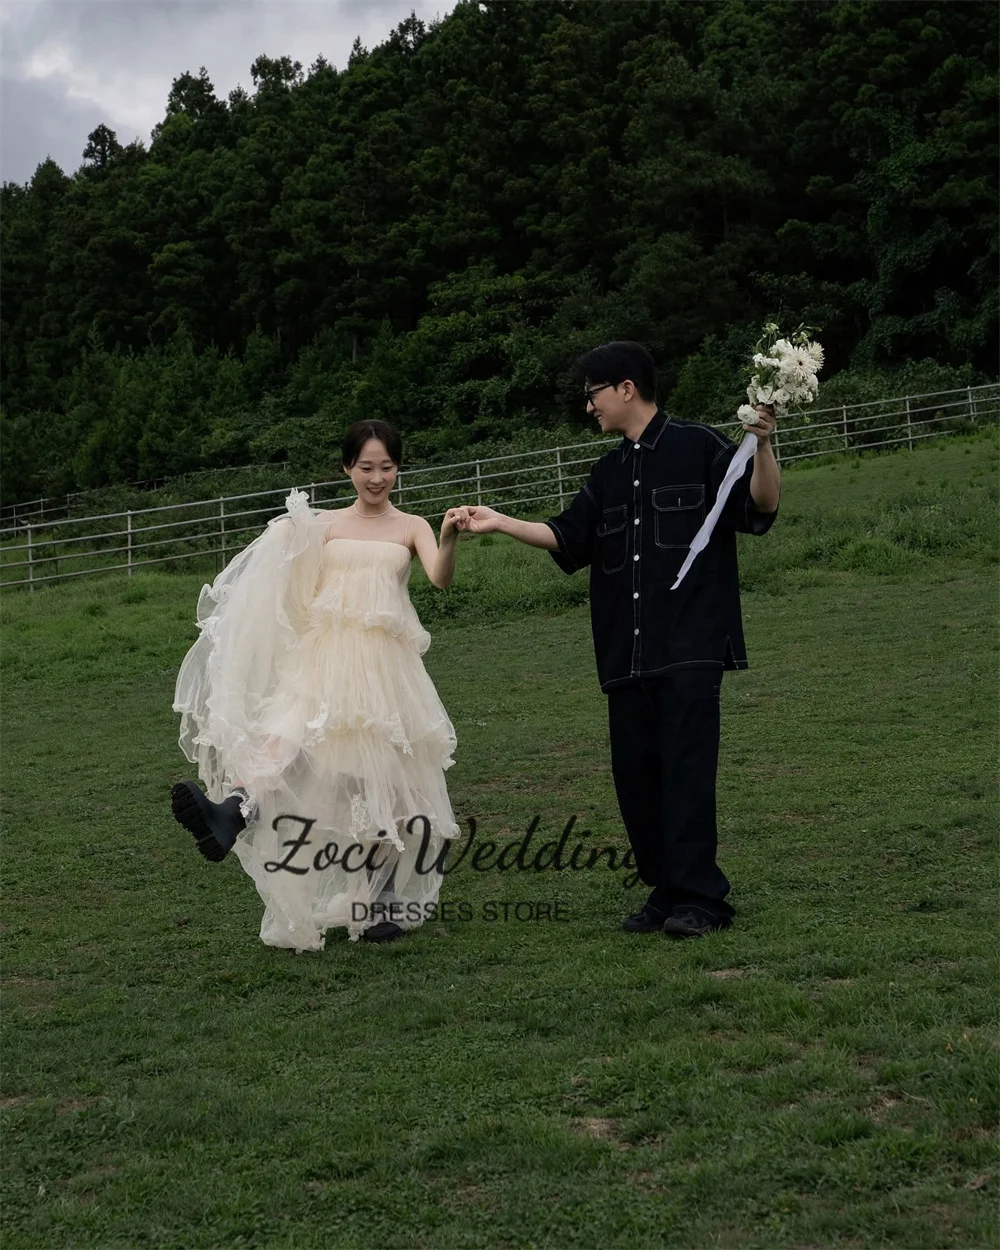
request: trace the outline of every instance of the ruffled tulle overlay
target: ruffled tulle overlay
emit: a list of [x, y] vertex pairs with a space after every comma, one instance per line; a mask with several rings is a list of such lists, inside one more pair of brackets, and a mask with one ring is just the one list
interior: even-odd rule
[[410, 550], [396, 542], [338, 538], [328, 541], [328, 519], [313, 515], [301, 491], [288, 499], [288, 516], [274, 522], [202, 592], [198, 609], [200, 636], [182, 663], [173, 708], [182, 714], [180, 745], [196, 766], [211, 798], [218, 800], [239, 783], [248, 791], [258, 811], [233, 848], [267, 904], [260, 937], [270, 945], [319, 950], [327, 927], [346, 926], [352, 939], [381, 919], [392, 919], [406, 928], [421, 922], [437, 899], [445, 841], [458, 835], [444, 779], [455, 747], [455, 732], [420, 658], [431, 643], [407, 596]]

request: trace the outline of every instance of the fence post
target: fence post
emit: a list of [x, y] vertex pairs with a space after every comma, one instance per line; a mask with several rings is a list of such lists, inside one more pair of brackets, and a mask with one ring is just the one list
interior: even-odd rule
[[773, 450], [776, 462], [780, 465], [780, 451], [778, 431], [777, 424], [776, 424], [773, 435]]
[[905, 404], [908, 446], [909, 450], [913, 449], [912, 423], [911, 416], [910, 397], [905, 397]]
[[315, 483], [311, 483], [309, 489], [310, 507], [315, 508]]
[[477, 505], [482, 506], [481, 468], [480, 460], [476, 460], [476, 479]]
[[556, 460], [558, 487], [559, 504], [560, 512], [564, 511], [563, 476], [561, 460], [561, 449], [557, 447], [556, 452]]
[[397, 474], [396, 484], [397, 488], [397, 494], [398, 506], [402, 507], [403, 499], [403, 474], [401, 470]]
[[975, 401], [974, 401], [971, 384], [968, 388], [968, 395], [969, 417], [970, 421], [974, 423], [976, 419]]
[[220, 533], [220, 552], [223, 569], [226, 563], [225, 519], [224, 498], [220, 496], [219, 503]]
[[33, 592], [34, 588], [33, 568], [32, 535], [32, 527], [30, 523], [27, 526], [27, 552], [28, 574], [29, 590]]
[[131, 578], [133, 570], [132, 523], [132, 511], [128, 509], [127, 514], [127, 576]]
[[843, 425], [843, 437], [845, 450], [849, 450], [849, 442], [848, 425], [847, 410], [846, 405], [842, 407]]

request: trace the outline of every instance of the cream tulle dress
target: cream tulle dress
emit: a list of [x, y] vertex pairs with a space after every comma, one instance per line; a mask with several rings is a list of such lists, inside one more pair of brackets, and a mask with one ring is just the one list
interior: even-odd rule
[[410, 929], [427, 917], [437, 899], [446, 840], [458, 836], [444, 778], [456, 744], [454, 729], [420, 658], [431, 644], [406, 593], [412, 554], [405, 544], [410, 518], [399, 512], [372, 521], [348, 510], [316, 515], [302, 491], [290, 494], [285, 515], [276, 519], [201, 592], [197, 612], [200, 636], [181, 663], [173, 709], [181, 714], [180, 745], [215, 802], [240, 784], [250, 793], [249, 822], [233, 848], [266, 904], [259, 936], [268, 945], [305, 950], [322, 949], [327, 928], [346, 925], [351, 939], [384, 918]]

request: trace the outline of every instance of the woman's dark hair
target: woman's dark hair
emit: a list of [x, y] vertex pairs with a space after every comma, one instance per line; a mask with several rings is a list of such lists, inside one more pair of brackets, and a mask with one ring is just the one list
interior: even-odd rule
[[373, 438], [382, 443], [391, 461], [398, 467], [402, 464], [402, 440], [397, 431], [384, 421], [374, 419], [361, 421], [353, 424], [344, 431], [342, 446], [342, 462], [344, 467], [349, 469], [356, 463], [366, 442]]
[[626, 380], [633, 382], [641, 398], [647, 402], [656, 402], [657, 374], [656, 366], [651, 354], [642, 344], [632, 341], [615, 341], [604, 344], [581, 355], [574, 363], [574, 379], [578, 385], [609, 383], [616, 386]]

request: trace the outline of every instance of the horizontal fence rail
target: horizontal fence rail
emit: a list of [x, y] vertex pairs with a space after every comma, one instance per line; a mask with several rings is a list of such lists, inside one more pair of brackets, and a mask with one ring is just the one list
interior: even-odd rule
[[[26, 505], [15, 521], [0, 528], [0, 586], [34, 588], [40, 584], [111, 572], [132, 573], [151, 566], [186, 567], [191, 559], [220, 568], [264, 528], [269, 520], [282, 513], [289, 486], [274, 489], [107, 514], [44, 521]], [[561, 511], [576, 493], [600, 452], [619, 441], [618, 437], [423, 468], [401, 469], [392, 496], [398, 507], [437, 521], [450, 506], [485, 504], [512, 515], [541, 510]], [[1000, 383], [858, 404], [789, 415], [775, 436], [775, 453], [783, 466], [829, 454], [914, 446], [919, 441], [1000, 420]], [[344, 479], [305, 485], [313, 508], [345, 506], [353, 500], [353, 488]], [[740, 427], [734, 423], [721, 427], [736, 438]]]

